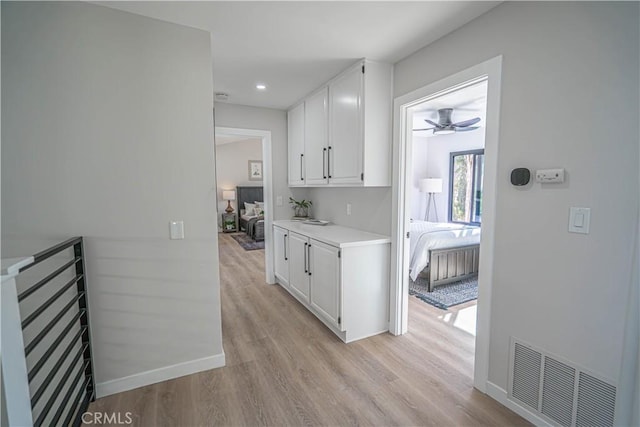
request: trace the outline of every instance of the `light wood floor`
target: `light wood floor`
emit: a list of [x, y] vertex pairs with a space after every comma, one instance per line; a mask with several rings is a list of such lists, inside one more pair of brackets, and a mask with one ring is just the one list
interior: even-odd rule
[[500, 426], [529, 425], [526, 421], [472, 387], [473, 337], [439, 319], [445, 312], [410, 297], [409, 334], [397, 337], [385, 334], [345, 345], [281, 287], [264, 283], [264, 254], [262, 250], [246, 252], [228, 235], [219, 234], [223, 340], [227, 367], [192, 375], [103, 398], [91, 404], [90, 411], [133, 413], [134, 426], [237, 426], [280, 425], [340, 426], [351, 425]]

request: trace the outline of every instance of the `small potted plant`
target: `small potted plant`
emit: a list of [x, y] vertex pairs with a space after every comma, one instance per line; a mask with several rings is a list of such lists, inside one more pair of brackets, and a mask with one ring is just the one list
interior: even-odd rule
[[312, 204], [312, 201], [306, 200], [297, 201], [290, 196], [289, 202], [292, 206], [294, 210], [294, 217], [305, 218], [309, 217], [309, 210]]

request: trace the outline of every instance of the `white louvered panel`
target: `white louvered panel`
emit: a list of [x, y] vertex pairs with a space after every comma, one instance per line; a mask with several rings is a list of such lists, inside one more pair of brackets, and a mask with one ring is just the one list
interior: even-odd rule
[[524, 404], [552, 424], [567, 427], [605, 427], [614, 425], [616, 400], [616, 387], [613, 383], [600, 379], [569, 361], [563, 361], [559, 358], [535, 347], [512, 338], [511, 357], [511, 374], [509, 398], [515, 402]]
[[614, 425], [614, 420], [616, 393], [616, 387], [583, 372], [579, 373], [576, 421], [576, 426], [581, 427], [593, 426], [604, 427]]
[[548, 356], [545, 356], [544, 365], [542, 400], [541, 412], [562, 426], [571, 427], [573, 420], [573, 407], [576, 370], [573, 368]]
[[523, 345], [515, 342], [512, 387], [512, 396], [537, 411], [539, 407], [539, 394], [542, 354]]

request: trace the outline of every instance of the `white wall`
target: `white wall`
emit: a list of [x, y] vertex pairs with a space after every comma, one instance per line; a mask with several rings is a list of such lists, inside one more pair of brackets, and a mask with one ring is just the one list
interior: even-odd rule
[[[274, 206], [273, 220], [292, 218], [293, 211], [287, 202], [290, 196], [298, 199], [307, 198], [307, 189], [288, 188], [287, 171], [288, 167], [287, 146], [287, 122], [286, 111], [266, 108], [245, 106], [225, 103], [215, 103], [215, 126], [224, 127], [271, 131], [272, 153], [273, 195], [272, 206]], [[283, 200], [282, 206], [278, 206], [276, 202], [279, 195]]]
[[[426, 213], [428, 194], [419, 192], [419, 181], [424, 178], [435, 177], [440, 177], [440, 175], [435, 175], [428, 169], [427, 165], [428, 149], [429, 139], [434, 137], [413, 136], [412, 141], [412, 152], [411, 167], [412, 173], [411, 188], [407, 188], [409, 193], [411, 207], [410, 218], [416, 220], [423, 220]], [[439, 207], [440, 201], [440, 195], [434, 195]], [[438, 211], [439, 219], [443, 218]], [[435, 218], [433, 214], [430, 217]]]
[[[217, 186], [218, 212], [223, 213], [227, 206], [227, 201], [222, 198], [222, 194], [223, 190], [235, 190], [236, 186], [241, 185], [245, 185], [258, 186], [263, 185], [263, 181], [250, 181], [248, 174], [248, 160], [262, 160], [262, 143], [261, 139], [249, 139], [230, 143], [216, 145], [216, 174]], [[239, 213], [236, 201], [230, 202], [238, 215]]]
[[[212, 71], [209, 33], [85, 3], [3, 3], [2, 8], [2, 256], [11, 255], [13, 239], [60, 239], [74, 235], [85, 235], [96, 382], [100, 395], [223, 364], [216, 223], [215, 204], [212, 106]], [[185, 220], [185, 240], [169, 240], [168, 223], [172, 220]]]
[[[450, 163], [450, 153], [484, 148], [484, 127], [475, 131], [444, 135], [436, 135], [428, 137], [414, 137], [412, 149], [412, 177], [411, 212], [412, 218], [422, 220], [426, 212], [428, 195], [419, 191], [419, 181], [424, 178], [440, 178], [444, 181], [442, 193], [434, 194], [439, 222], [448, 222]], [[431, 211], [430, 220], [435, 221], [435, 214]]]
[[[623, 375], [620, 366], [625, 320], [625, 310], [631, 275], [631, 261], [638, 202], [639, 30], [637, 3], [585, 3], [511, 2], [505, 3], [397, 64], [395, 70], [395, 95], [401, 95], [500, 54], [503, 58], [494, 273], [491, 330], [489, 380], [502, 388], [507, 389], [509, 337], [517, 337], [616, 381]], [[569, 178], [563, 185], [532, 185], [523, 189], [510, 186], [509, 175], [511, 169], [522, 166], [532, 168], [565, 167]], [[570, 206], [592, 207], [591, 235], [567, 233], [568, 212]], [[612, 116], [615, 124], [606, 125]]]
[[[391, 188], [381, 188], [371, 187], [369, 188], [309, 188], [309, 197], [313, 203], [313, 216], [317, 218], [330, 221], [336, 224], [385, 235], [391, 235], [391, 217], [390, 213], [391, 199]], [[352, 208], [351, 216], [346, 214], [346, 204], [351, 202]]]

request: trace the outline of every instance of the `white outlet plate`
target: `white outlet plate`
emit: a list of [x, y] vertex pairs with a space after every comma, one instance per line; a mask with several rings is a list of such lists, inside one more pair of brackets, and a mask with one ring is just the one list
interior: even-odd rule
[[283, 206], [283, 197], [281, 196], [277, 196], [276, 201], [276, 205], [279, 206]]

